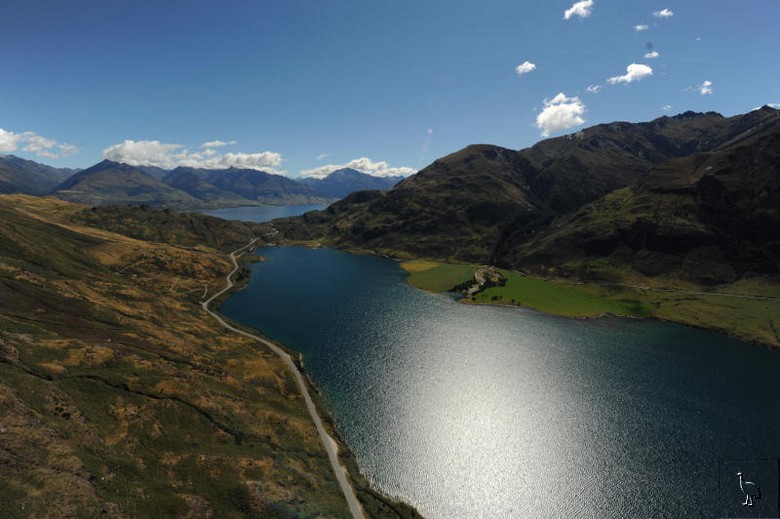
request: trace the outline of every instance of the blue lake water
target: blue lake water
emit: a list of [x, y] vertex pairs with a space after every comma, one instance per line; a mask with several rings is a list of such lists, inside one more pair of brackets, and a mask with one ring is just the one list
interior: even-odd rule
[[[252, 283], [229, 299], [221, 311], [304, 353], [306, 368], [329, 402], [340, 432], [358, 458], [361, 469], [379, 489], [410, 502], [428, 518], [589, 517], [760, 517], [759, 512], [777, 515], [778, 459], [780, 455], [780, 353], [704, 331], [658, 321], [617, 319], [569, 320], [519, 308], [463, 306], [447, 295], [433, 295], [411, 288], [395, 261], [331, 250], [279, 247], [259, 250], [268, 261], [252, 265]], [[762, 484], [763, 499], [751, 510], [743, 507], [736, 470]]]
[[297, 216], [312, 210], [321, 210], [326, 207], [322, 205], [267, 205], [265, 206], [249, 206], [199, 211], [199, 213], [229, 220], [235, 220], [262, 223], [278, 218]]

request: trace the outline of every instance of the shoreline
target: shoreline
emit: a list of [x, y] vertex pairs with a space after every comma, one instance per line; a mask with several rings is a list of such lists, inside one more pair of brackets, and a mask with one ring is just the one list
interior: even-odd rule
[[[349, 447], [339, 432], [335, 418], [323, 395], [305, 368], [303, 354], [286, 346], [278, 341], [266, 337], [259, 331], [240, 323], [236, 323], [218, 313], [220, 309], [231, 293], [244, 287], [250, 280], [250, 275], [244, 275], [234, 282], [232, 277], [246, 270], [246, 264], [254, 261], [245, 258], [245, 252], [255, 252], [256, 237], [246, 245], [228, 254], [235, 268], [226, 276], [226, 286], [200, 303], [203, 309], [227, 329], [257, 341], [279, 356], [290, 369], [298, 383], [307, 406], [311, 405], [317, 414], [312, 416], [315, 425], [321, 434], [323, 447], [329, 456], [333, 452], [335, 459], [331, 458], [335, 474], [345, 496], [353, 517], [358, 518], [369, 517], [365, 510], [366, 501], [370, 501], [371, 509], [381, 513], [370, 517], [422, 518], [416, 508], [397, 497], [388, 495], [379, 489], [373, 487], [368, 479], [360, 470], [356, 455]], [[330, 442], [335, 449], [327, 448]], [[348, 480], [342, 480], [341, 475], [345, 475]], [[353, 500], [349, 495], [351, 489]], [[213, 308], [208, 306], [214, 302]]]
[[[501, 301], [468, 301], [463, 297], [456, 302], [461, 304], [499, 306], [530, 309], [535, 311], [568, 319], [596, 319], [610, 316], [619, 318], [642, 319], [652, 319], [716, 333], [773, 351], [780, 351], [780, 334], [771, 326], [777, 341], [763, 340], [757, 336], [737, 330], [718, 326], [716, 322], [711, 325], [667, 317], [662, 315], [626, 315], [608, 312], [601, 312], [590, 315], [577, 315], [544, 310], [531, 305]], [[618, 283], [588, 283], [577, 281], [548, 279], [511, 270], [515, 274], [544, 283], [565, 285], [573, 287], [598, 288], [618, 287], [660, 294], [678, 294], [682, 296], [709, 297], [720, 297], [733, 300], [738, 299], [770, 303], [780, 301], [779, 297], [768, 295], [757, 295], [741, 293], [723, 293], [647, 287]], [[346, 248], [330, 245], [324, 245], [352, 254], [371, 255], [399, 262], [419, 260], [427, 261], [419, 258], [393, 256], [392, 251], [388, 254], [366, 249]], [[427, 290], [417, 286], [410, 281], [413, 274], [407, 270], [406, 281], [411, 287], [431, 293], [441, 293], [431, 290]], [[309, 243], [282, 242], [277, 245], [300, 246], [309, 247]], [[610, 299], [606, 297], [596, 296], [605, 301]], [[444, 265], [450, 265], [447, 262], [436, 261]]]

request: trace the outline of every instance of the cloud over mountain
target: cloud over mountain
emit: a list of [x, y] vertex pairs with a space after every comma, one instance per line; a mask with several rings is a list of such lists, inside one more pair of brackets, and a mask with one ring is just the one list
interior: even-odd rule
[[544, 109], [538, 114], [536, 122], [536, 127], [542, 130], [541, 135], [546, 138], [552, 133], [564, 130], [583, 124], [585, 121], [582, 116], [585, 111], [585, 106], [578, 97], [567, 97], [564, 93], [560, 93], [551, 99], [544, 99]]
[[341, 165], [335, 165], [331, 164], [308, 170], [302, 170], [300, 173], [301, 177], [314, 178], [325, 178], [331, 173], [338, 170], [348, 168], [357, 170], [367, 174], [379, 177], [404, 176], [408, 176], [417, 173], [415, 169], [408, 167], [393, 167], [384, 161], [375, 162], [368, 158], [362, 157]]
[[30, 131], [21, 133], [17, 133], [0, 128], [0, 152], [5, 153], [12, 153], [21, 149], [21, 151], [32, 153], [40, 157], [55, 159], [71, 155], [79, 151], [78, 147], [68, 143], [61, 143], [53, 139], [47, 138]]
[[136, 166], [147, 165], [159, 167], [165, 169], [172, 169], [180, 166], [209, 169], [227, 169], [232, 167], [246, 169], [254, 169], [282, 175], [286, 172], [278, 170], [283, 161], [281, 154], [274, 152], [267, 151], [256, 153], [219, 153], [212, 148], [208, 148], [202, 152], [190, 152], [184, 145], [162, 143], [158, 141], [140, 141], [126, 140], [121, 143], [115, 144], [103, 150], [103, 157], [110, 160]]

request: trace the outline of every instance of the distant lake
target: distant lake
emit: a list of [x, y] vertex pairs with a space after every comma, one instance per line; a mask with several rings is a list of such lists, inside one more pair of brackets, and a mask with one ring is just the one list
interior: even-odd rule
[[274, 219], [300, 215], [312, 210], [323, 210], [326, 206], [321, 205], [266, 205], [262, 206], [248, 206], [232, 208], [198, 211], [199, 213], [228, 220], [234, 220], [263, 223]]
[[[328, 249], [280, 247], [259, 250], [268, 261], [252, 265], [251, 283], [229, 299], [221, 311], [231, 318], [254, 327], [304, 354], [306, 368], [328, 401], [341, 433], [358, 458], [361, 469], [377, 487], [410, 503], [431, 519], [543, 517], [777, 517], [780, 440], [780, 353], [717, 334], [653, 320], [618, 319], [570, 320], [523, 309], [461, 305], [447, 295], [433, 295], [409, 287], [397, 262]], [[753, 509], [744, 508], [736, 472], [761, 485], [762, 498]]]

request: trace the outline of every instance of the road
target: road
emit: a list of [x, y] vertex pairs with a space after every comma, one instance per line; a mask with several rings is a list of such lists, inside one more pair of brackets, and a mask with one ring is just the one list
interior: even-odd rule
[[365, 515], [362, 507], [347, 476], [346, 470], [338, 460], [338, 445], [325, 429], [316, 407], [312, 400], [302, 375], [300, 371], [293, 361], [289, 354], [271, 342], [259, 336], [248, 333], [230, 325], [218, 314], [209, 309], [209, 304], [215, 299], [230, 290], [234, 285], [232, 278], [239, 268], [236, 255], [248, 250], [258, 239], [254, 239], [246, 245], [230, 253], [229, 257], [234, 266], [233, 270], [226, 276], [226, 287], [200, 303], [203, 309], [224, 327], [236, 333], [256, 341], [265, 346], [275, 353], [292, 372], [304, 397], [309, 412], [318, 432], [323, 445], [327, 453], [338, 482], [347, 501], [353, 518], [358, 519], [363, 519]]

